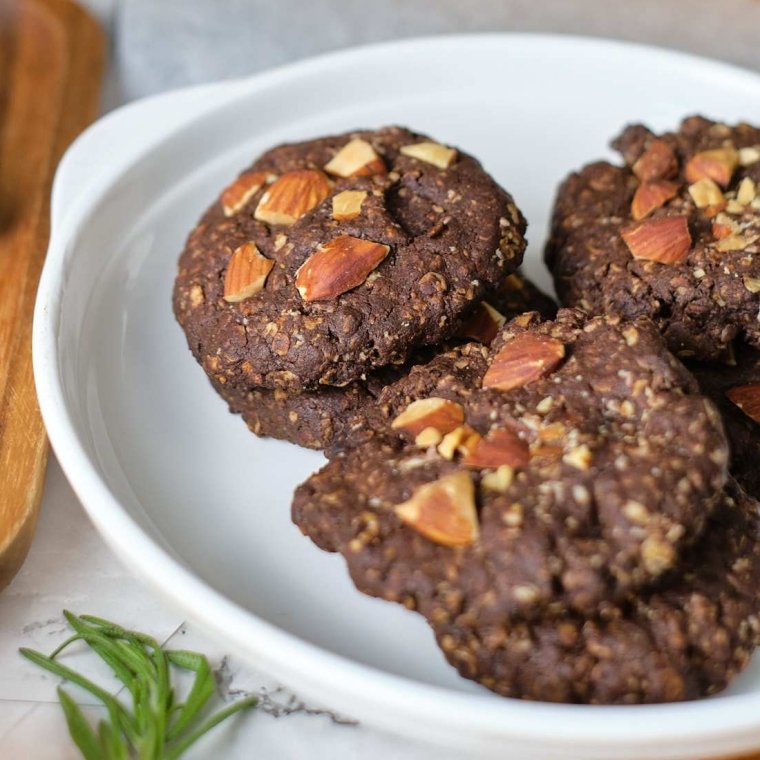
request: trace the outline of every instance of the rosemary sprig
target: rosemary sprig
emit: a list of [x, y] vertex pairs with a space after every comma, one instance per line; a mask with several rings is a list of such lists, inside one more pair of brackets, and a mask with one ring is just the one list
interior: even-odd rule
[[[79, 686], [97, 698], [107, 708], [108, 720], [101, 720], [96, 730], [90, 725], [79, 707], [67, 692], [59, 687], [58, 694], [72, 738], [86, 760], [177, 760], [193, 743], [227, 717], [257, 704], [256, 697], [250, 696], [233, 703], [205, 720], [200, 716], [215, 691], [213, 674], [206, 657], [199, 653], [182, 650], [165, 650], [150, 636], [126, 629], [101, 618], [64, 611], [64, 616], [75, 633], [48, 656], [27, 648], [20, 649], [20, 654], [35, 664]], [[99, 686], [56, 659], [63, 650], [76, 641], [84, 641], [111, 669], [131, 694], [131, 709]], [[194, 672], [193, 684], [184, 702], [177, 702], [170, 678], [171, 667]]]

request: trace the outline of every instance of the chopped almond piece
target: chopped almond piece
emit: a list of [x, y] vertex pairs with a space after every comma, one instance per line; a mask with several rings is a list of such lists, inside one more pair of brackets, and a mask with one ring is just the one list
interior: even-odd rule
[[514, 433], [507, 429], [493, 429], [485, 437], [481, 438], [472, 451], [461, 461], [464, 466], [481, 469], [489, 468], [497, 468], [503, 465], [508, 465], [513, 468], [526, 466], [530, 460], [529, 446]]
[[748, 416], [755, 421], [760, 423], [760, 384], [750, 384], [731, 388], [726, 392], [726, 396]]
[[667, 264], [677, 263], [685, 259], [691, 247], [691, 239], [686, 216], [667, 216], [649, 220], [645, 220], [629, 226], [622, 230], [621, 235], [632, 255], [636, 258], [649, 260]]
[[298, 170], [286, 173], [274, 182], [263, 195], [254, 214], [256, 219], [272, 225], [291, 225], [327, 198], [331, 191], [330, 180], [319, 170]]
[[330, 174], [345, 178], [359, 176], [367, 176], [377, 174], [384, 174], [387, 170], [384, 162], [368, 142], [359, 138], [355, 138], [338, 151], [332, 159], [324, 166], [324, 170]]
[[404, 146], [399, 150], [402, 154], [431, 164], [441, 169], [446, 169], [454, 162], [457, 156], [457, 150], [445, 146], [435, 142], [423, 142]]
[[224, 281], [224, 300], [234, 303], [242, 301], [261, 291], [273, 266], [274, 262], [261, 254], [254, 243], [248, 242], [238, 247], [234, 252], [226, 269]]
[[354, 191], [346, 190], [335, 195], [332, 200], [333, 211], [332, 212], [333, 219], [340, 221], [344, 221], [353, 219], [360, 215], [363, 204], [367, 196], [367, 191]]
[[506, 318], [495, 308], [485, 301], [481, 301], [476, 306], [469, 318], [465, 322], [457, 333], [459, 337], [468, 338], [476, 340], [485, 345], [489, 345], [496, 336], [499, 330], [506, 323]]
[[703, 151], [696, 154], [687, 162], [685, 169], [686, 180], [690, 183], [695, 183], [704, 178], [710, 178], [723, 188], [728, 187], [734, 172], [738, 165], [739, 159], [737, 151], [732, 147], [721, 148]]
[[634, 164], [632, 170], [635, 176], [644, 183], [669, 177], [676, 173], [678, 164], [675, 154], [668, 144], [660, 139], [654, 139], [644, 152]]
[[274, 176], [264, 172], [249, 172], [242, 174], [223, 191], [220, 198], [224, 214], [228, 217], [232, 216], [244, 207], [251, 198], [266, 184], [274, 180]]
[[738, 203], [744, 206], [749, 205], [755, 198], [757, 194], [757, 187], [754, 181], [749, 177], [745, 177], [741, 182], [738, 187], [736, 199]]
[[471, 476], [465, 471], [458, 471], [415, 489], [410, 499], [396, 506], [394, 510], [397, 516], [406, 524], [433, 542], [451, 547], [468, 545], [477, 540], [479, 533], [478, 519], [476, 510], [474, 485]]
[[710, 178], [705, 177], [689, 186], [688, 190], [695, 204], [699, 208], [705, 208], [722, 204], [725, 200], [722, 192], [718, 185]]
[[447, 399], [436, 397], [414, 400], [393, 420], [391, 427], [396, 430], [401, 430], [412, 436], [417, 436], [427, 428], [433, 427], [442, 435], [448, 434], [464, 422], [464, 411], [461, 405]]
[[672, 181], [664, 180], [655, 180], [641, 183], [635, 193], [632, 201], [631, 208], [632, 217], [636, 220], [642, 219], [658, 208], [662, 206], [669, 200], [675, 197], [678, 191], [678, 185]]
[[296, 287], [303, 300], [308, 302], [332, 299], [364, 283], [368, 276], [386, 257], [390, 250], [389, 246], [379, 243], [350, 236], [340, 236], [319, 247], [302, 265], [296, 273]]
[[493, 359], [482, 383], [484, 388], [493, 388], [504, 391], [523, 386], [548, 375], [557, 367], [565, 355], [565, 347], [560, 340], [545, 335], [526, 332], [518, 335], [503, 346]]

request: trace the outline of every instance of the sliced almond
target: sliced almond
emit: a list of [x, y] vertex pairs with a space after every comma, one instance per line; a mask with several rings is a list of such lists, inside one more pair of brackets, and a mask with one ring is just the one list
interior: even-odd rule
[[667, 216], [654, 219], [641, 221], [623, 229], [621, 235], [632, 255], [636, 258], [649, 260], [667, 264], [677, 263], [685, 259], [691, 247], [691, 239], [686, 216]]
[[678, 170], [678, 162], [675, 154], [668, 144], [660, 139], [655, 139], [649, 145], [645, 151], [633, 165], [632, 170], [636, 177], [643, 182], [658, 180], [672, 176]]
[[335, 195], [332, 200], [332, 213], [333, 219], [340, 221], [344, 221], [353, 219], [360, 215], [363, 203], [367, 196], [367, 191], [356, 191], [346, 190]]
[[222, 192], [220, 199], [225, 216], [229, 217], [240, 211], [257, 192], [269, 182], [274, 181], [274, 176], [266, 172], [249, 172], [242, 174]]
[[303, 300], [308, 302], [332, 299], [362, 284], [368, 276], [388, 255], [390, 247], [380, 243], [350, 236], [340, 236], [319, 247], [299, 268], [296, 275], [296, 286]]
[[459, 337], [472, 339], [488, 346], [496, 336], [499, 330], [506, 323], [506, 317], [485, 301], [480, 301], [457, 333]]
[[345, 178], [359, 176], [366, 176], [378, 174], [383, 174], [387, 171], [384, 161], [367, 141], [356, 137], [338, 151], [332, 159], [324, 166], [324, 170], [330, 174]]
[[696, 154], [687, 162], [685, 169], [686, 180], [690, 183], [695, 183], [704, 178], [711, 179], [724, 188], [728, 187], [734, 172], [739, 162], [738, 152], [732, 147], [728, 146], [720, 148], [703, 151]]
[[726, 391], [726, 396], [748, 416], [755, 421], [760, 423], [760, 384], [749, 384], [732, 388]]
[[526, 332], [518, 335], [503, 346], [493, 359], [483, 379], [483, 387], [505, 391], [520, 387], [550, 374], [560, 363], [565, 355], [565, 347], [562, 342], [549, 336]]
[[426, 428], [434, 428], [442, 435], [449, 433], [464, 423], [464, 410], [460, 404], [440, 397], [430, 397], [411, 402], [391, 423], [391, 427], [396, 430], [401, 430], [412, 436], [417, 436]]
[[654, 180], [652, 181], [642, 182], [637, 189], [634, 195], [631, 206], [632, 217], [636, 220], [642, 219], [658, 208], [662, 206], [669, 200], [675, 197], [678, 191], [678, 185], [672, 181], [664, 180]]
[[724, 196], [719, 186], [711, 178], [705, 177], [689, 186], [688, 190], [695, 204], [699, 208], [706, 208], [712, 206], [718, 206], [724, 202]]
[[526, 466], [530, 460], [529, 446], [514, 433], [507, 429], [493, 429], [485, 437], [481, 438], [472, 451], [462, 460], [462, 464], [467, 467], [482, 469], [490, 468], [497, 468], [503, 465], [507, 465], [513, 468]]
[[271, 185], [261, 198], [254, 215], [256, 219], [271, 225], [291, 225], [327, 198], [331, 191], [330, 182], [323, 172], [316, 170], [296, 170], [284, 174]]
[[465, 471], [458, 471], [415, 489], [410, 499], [394, 507], [394, 511], [403, 522], [433, 542], [448, 546], [466, 546], [477, 540], [479, 533], [479, 528], [475, 502], [475, 491], [471, 476]]
[[446, 169], [456, 160], [457, 154], [457, 150], [445, 146], [435, 142], [426, 141], [426, 142], [403, 146], [400, 150], [402, 154], [431, 164], [441, 169]]
[[250, 241], [236, 248], [227, 266], [224, 279], [224, 292], [223, 297], [225, 301], [233, 303], [242, 301], [261, 291], [271, 270], [275, 263], [260, 253], [256, 245]]

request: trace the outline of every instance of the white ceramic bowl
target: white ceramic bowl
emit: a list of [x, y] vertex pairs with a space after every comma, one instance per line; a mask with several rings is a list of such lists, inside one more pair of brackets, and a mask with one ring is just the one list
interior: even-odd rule
[[34, 335], [35, 372], [42, 410], [55, 451], [91, 518], [121, 558], [234, 651], [304, 694], [376, 726], [490, 757], [612, 759], [711, 757], [760, 747], [760, 666], [754, 665], [726, 694], [696, 703], [638, 707], [596, 707], [537, 704], [504, 699], [460, 678], [445, 664], [423, 619], [394, 605], [363, 597], [353, 589], [340, 558], [321, 553], [289, 523], [291, 490], [323, 461], [320, 455], [279, 442], [255, 439], [213, 393], [171, 315], [170, 294], [178, 254], [199, 213], [254, 155], [274, 144], [362, 126], [402, 123], [473, 152], [514, 195], [531, 223], [526, 272], [546, 287], [540, 254], [555, 186], [568, 170], [604, 153], [607, 141], [625, 122], [643, 120], [657, 128], [673, 127], [683, 116], [697, 111], [729, 120], [760, 118], [760, 77], [730, 67], [666, 51], [601, 41], [543, 36], [488, 35], [415, 40], [364, 48], [309, 60], [250, 79], [175, 92], [130, 105], [103, 118], [75, 143], [61, 165], [54, 189], [52, 238], [38, 297]]

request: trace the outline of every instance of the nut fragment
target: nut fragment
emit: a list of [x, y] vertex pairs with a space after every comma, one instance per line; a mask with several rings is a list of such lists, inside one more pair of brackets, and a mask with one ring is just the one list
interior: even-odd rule
[[755, 421], [760, 423], [760, 384], [750, 384], [732, 388], [726, 391], [726, 396], [748, 416]]
[[464, 410], [460, 404], [440, 397], [431, 397], [411, 402], [402, 413], [397, 416], [391, 424], [392, 429], [401, 430], [412, 436], [417, 436], [425, 429], [431, 427], [436, 429], [440, 434], [444, 435], [461, 426], [464, 420]]
[[565, 347], [562, 342], [549, 336], [525, 332], [518, 335], [503, 346], [496, 355], [484, 377], [482, 384], [484, 388], [493, 388], [504, 391], [523, 386], [533, 381], [548, 375], [558, 366], [565, 354]]
[[224, 292], [223, 297], [225, 301], [233, 303], [242, 301], [261, 291], [273, 266], [274, 262], [261, 254], [255, 244], [250, 241], [236, 248], [227, 266], [224, 279]]
[[448, 460], [452, 460], [456, 452], [467, 455], [474, 449], [481, 437], [474, 429], [467, 425], [461, 425], [448, 433], [444, 436], [437, 449], [439, 454], [444, 458]]
[[359, 176], [366, 176], [383, 173], [387, 171], [385, 163], [368, 142], [360, 138], [355, 138], [342, 147], [324, 167], [325, 171], [333, 175], [345, 178]]
[[739, 158], [739, 162], [742, 167], [746, 167], [751, 165], [760, 161], [760, 146], [752, 146], [739, 149], [738, 154]]
[[435, 446], [441, 442], [443, 436], [439, 430], [431, 426], [423, 429], [415, 438], [415, 445], [419, 448], [426, 449], [431, 446]]
[[329, 179], [319, 170], [298, 170], [286, 173], [274, 182], [263, 195], [254, 214], [256, 219], [272, 225], [291, 225], [329, 196], [331, 189]]
[[483, 438], [479, 440], [472, 451], [462, 460], [462, 464], [467, 467], [482, 469], [489, 468], [497, 468], [503, 465], [508, 465], [513, 468], [526, 466], [530, 460], [529, 446], [514, 433], [507, 429], [493, 429]]
[[649, 260], [667, 264], [677, 263], [685, 259], [691, 247], [691, 240], [686, 217], [682, 216], [667, 216], [649, 220], [646, 220], [630, 225], [622, 230], [621, 235], [632, 255], [636, 258]]
[[703, 151], [696, 154], [687, 162], [685, 169], [686, 180], [690, 183], [695, 183], [704, 178], [710, 178], [724, 188], [728, 187], [739, 160], [738, 152], [732, 147], [726, 147]]
[[563, 456], [563, 461], [578, 469], [585, 471], [589, 469], [593, 458], [590, 450], [586, 444], [582, 444], [572, 449]]
[[356, 191], [346, 190], [335, 195], [332, 200], [332, 218], [338, 221], [344, 221], [353, 219], [360, 215], [363, 203], [367, 196], [367, 191]]
[[712, 206], [718, 206], [724, 202], [724, 197], [722, 192], [718, 185], [710, 178], [705, 177], [689, 186], [688, 190], [695, 204], [699, 208], [706, 208]]
[[395, 514], [406, 524], [433, 542], [448, 546], [466, 546], [477, 540], [479, 533], [478, 519], [475, 504], [475, 492], [471, 476], [465, 471], [458, 471], [415, 489], [410, 499], [394, 507]]
[[713, 235], [718, 239], [726, 238], [739, 233], [740, 229], [737, 223], [725, 214], [722, 213], [717, 215], [712, 224], [711, 230]]
[[745, 276], [743, 279], [743, 285], [748, 291], [752, 293], [756, 293], [760, 292], [760, 278]]
[[664, 180], [655, 180], [641, 183], [637, 189], [634, 195], [631, 206], [631, 212], [634, 220], [640, 220], [647, 216], [653, 211], [662, 206], [669, 200], [676, 196], [678, 189], [678, 185], [672, 181]]
[[493, 472], [484, 473], [481, 478], [481, 486], [484, 490], [501, 493], [505, 493], [512, 484], [514, 477], [514, 471], [509, 465], [502, 465]]
[[745, 177], [738, 186], [736, 199], [738, 203], [744, 206], [749, 205], [755, 198], [757, 194], [757, 186], [751, 177]]
[[653, 181], [671, 176], [678, 170], [677, 159], [673, 151], [667, 143], [660, 139], [654, 139], [645, 151], [633, 165], [632, 170], [636, 177], [643, 182]]
[[754, 241], [739, 235], [731, 235], [720, 239], [717, 245], [717, 249], [722, 252], [740, 251], [743, 250]]
[[370, 273], [385, 259], [390, 250], [389, 246], [372, 241], [350, 236], [340, 236], [321, 246], [301, 265], [296, 274], [296, 286], [303, 300], [307, 302], [332, 299], [362, 284]]
[[445, 146], [435, 142], [428, 141], [401, 147], [400, 152], [404, 155], [429, 163], [441, 169], [446, 169], [454, 162], [457, 156], [457, 150]]
[[489, 345], [506, 321], [505, 316], [485, 301], [480, 301], [467, 320], [463, 324], [458, 332], [458, 337], [473, 339], [485, 345]]
[[253, 172], [249, 171], [243, 173], [222, 192], [220, 199], [225, 216], [230, 217], [242, 209], [251, 198], [266, 184], [274, 180], [274, 176], [264, 172]]

